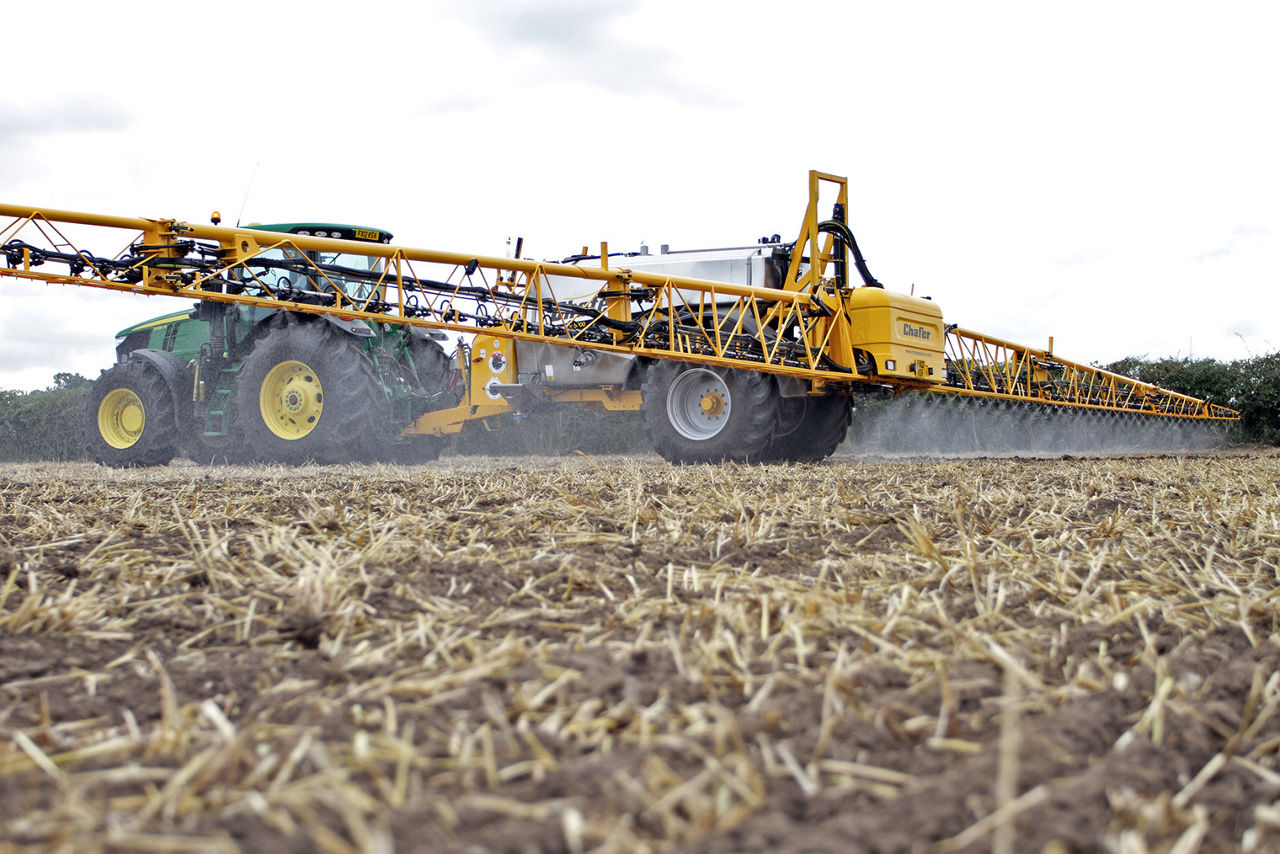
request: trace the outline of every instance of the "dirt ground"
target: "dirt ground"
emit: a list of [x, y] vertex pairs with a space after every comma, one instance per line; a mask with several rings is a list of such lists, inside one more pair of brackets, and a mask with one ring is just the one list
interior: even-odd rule
[[149, 471], [113, 471], [86, 464], [0, 466], [0, 849], [83, 851], [923, 851], [1112, 852], [1280, 851], [1280, 458], [1271, 450], [1097, 459], [840, 460], [818, 465], [671, 467], [652, 457], [455, 459], [418, 467], [247, 468], [176, 465]]

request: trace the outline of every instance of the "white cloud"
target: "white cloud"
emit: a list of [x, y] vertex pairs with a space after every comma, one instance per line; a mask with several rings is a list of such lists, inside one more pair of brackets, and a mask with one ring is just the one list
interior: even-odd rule
[[93, 378], [115, 361], [115, 333], [121, 329], [152, 316], [190, 307], [191, 301], [168, 298], [142, 299], [116, 294], [4, 279], [0, 279], [0, 299], [3, 303], [3, 334], [0, 338], [0, 388], [34, 389], [49, 386], [55, 373], [65, 371]]
[[[728, 108], [736, 100], [676, 71], [677, 58], [663, 32], [640, 23], [646, 5], [636, 0], [503, 0], [499, 2], [460, 4], [452, 7], [452, 14], [480, 30], [495, 45], [494, 58], [517, 69], [522, 84], [571, 82], [612, 97], [642, 97], [705, 108]], [[560, 112], [571, 113], [568, 104]]]
[[1236, 226], [1232, 231], [1230, 237], [1223, 242], [1213, 247], [1200, 252], [1192, 256], [1193, 260], [1201, 264], [1228, 257], [1242, 247], [1267, 236], [1268, 232], [1266, 228], [1247, 224]]
[[0, 140], [15, 137], [39, 138], [55, 134], [125, 131], [133, 124], [133, 116], [130, 110], [112, 101], [76, 93], [58, 93], [48, 100], [25, 104], [0, 101]]

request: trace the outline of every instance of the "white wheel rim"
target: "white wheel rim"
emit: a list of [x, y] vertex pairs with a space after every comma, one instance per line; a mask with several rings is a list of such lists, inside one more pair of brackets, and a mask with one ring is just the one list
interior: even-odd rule
[[682, 372], [672, 383], [667, 394], [667, 412], [670, 425], [684, 438], [695, 441], [705, 441], [718, 435], [725, 427], [731, 412], [731, 399], [727, 385], [721, 376], [709, 369], [697, 368]]

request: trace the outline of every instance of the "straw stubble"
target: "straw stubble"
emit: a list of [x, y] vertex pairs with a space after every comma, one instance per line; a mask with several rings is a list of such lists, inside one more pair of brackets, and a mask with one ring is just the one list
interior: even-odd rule
[[668, 466], [633, 458], [521, 459], [517, 465], [455, 460], [417, 468], [201, 468], [114, 472], [86, 465], [6, 467], [0, 559], [0, 839], [86, 850], [260, 849], [282, 843], [325, 850], [785, 850], [908, 849], [917, 844], [1009, 850], [1275, 845], [1277, 838], [1277, 565], [1280, 561], [1280, 464], [1271, 452], [1111, 459], [848, 462], [811, 466]]

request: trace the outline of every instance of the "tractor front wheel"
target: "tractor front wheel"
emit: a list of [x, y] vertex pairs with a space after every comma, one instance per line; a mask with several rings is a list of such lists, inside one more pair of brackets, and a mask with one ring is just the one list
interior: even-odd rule
[[131, 467], [165, 465], [176, 455], [180, 437], [173, 395], [161, 374], [140, 361], [128, 361], [104, 370], [90, 389], [83, 417], [83, 435], [89, 458], [96, 462], [116, 467]]
[[671, 463], [690, 463], [728, 461], [745, 462], [761, 461], [774, 433], [778, 420], [778, 393], [773, 378], [765, 374], [746, 370], [712, 368], [670, 361], [659, 361], [648, 368], [642, 387], [642, 414], [657, 452]]
[[354, 338], [330, 324], [321, 322], [295, 321], [269, 332], [245, 358], [236, 389], [236, 421], [247, 455], [256, 460], [300, 464], [308, 461], [325, 464], [364, 459], [382, 435], [379, 428], [379, 389], [370, 361]]

